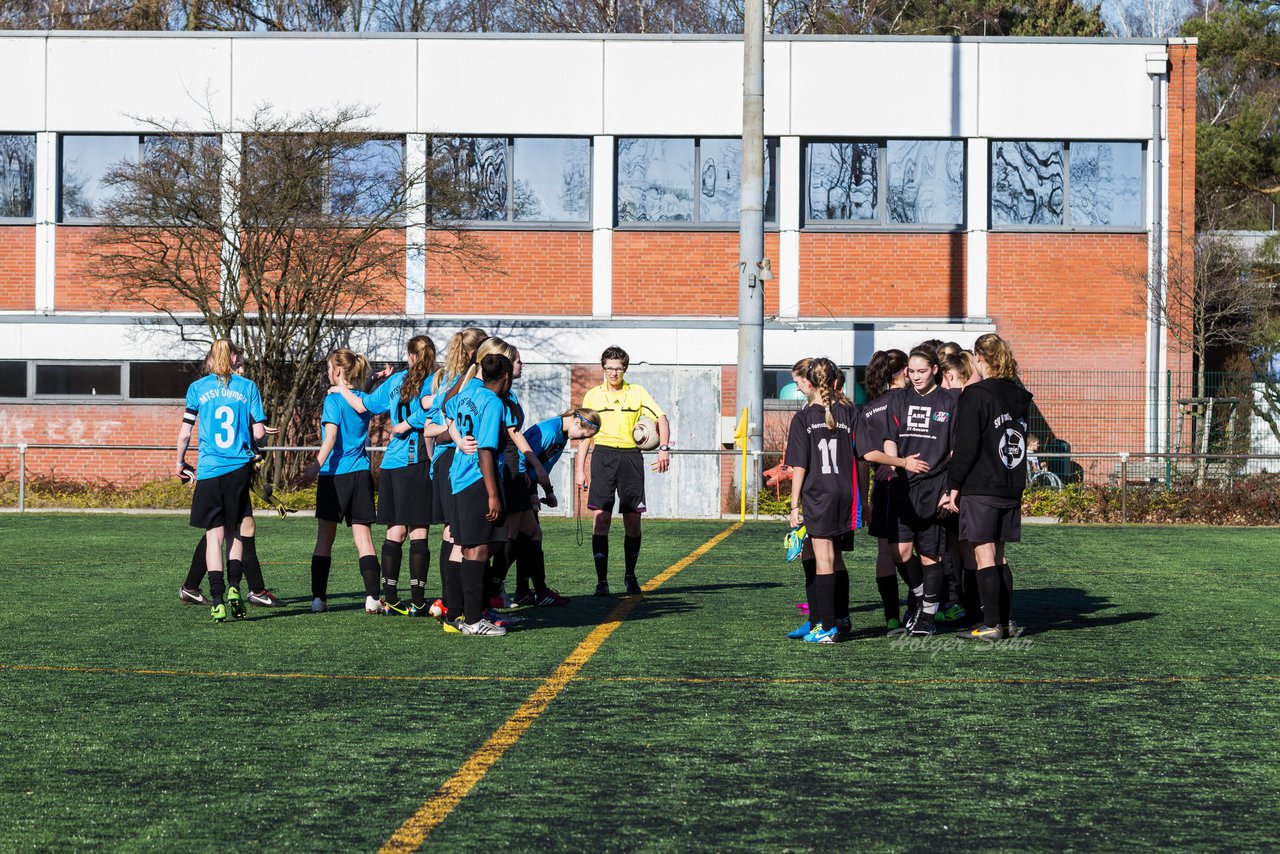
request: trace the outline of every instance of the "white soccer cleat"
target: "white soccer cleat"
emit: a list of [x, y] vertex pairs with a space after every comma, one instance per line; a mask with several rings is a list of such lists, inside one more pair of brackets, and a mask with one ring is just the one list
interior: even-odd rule
[[327, 611], [327, 602], [323, 599], [317, 597], [313, 599], [311, 606], [311, 611], [314, 613], [319, 613]]
[[461, 623], [459, 626], [460, 634], [474, 636], [503, 636], [507, 634], [507, 629], [496, 625], [486, 619], [482, 619], [473, 624]]
[[382, 615], [383, 611], [382, 601], [377, 598], [366, 596], [366, 613]]

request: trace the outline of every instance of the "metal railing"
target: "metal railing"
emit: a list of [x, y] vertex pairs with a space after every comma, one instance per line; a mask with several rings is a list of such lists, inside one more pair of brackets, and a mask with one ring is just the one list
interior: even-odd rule
[[[1118, 487], [1121, 501], [1121, 524], [1127, 524], [1129, 489], [1139, 487], [1169, 490], [1185, 481], [1200, 486], [1211, 484], [1230, 488], [1254, 475], [1280, 471], [1280, 454], [1178, 453], [1156, 453], [1117, 451], [1037, 454], [1036, 458], [1058, 486], [1077, 481]], [[115, 444], [0, 443], [0, 451], [17, 451], [17, 511], [26, 512], [29, 475], [28, 455], [30, 451], [83, 452], [101, 451], [174, 452], [173, 445]], [[552, 473], [557, 495], [576, 499], [542, 511], [545, 515], [573, 517], [577, 507], [574, 468], [575, 449], [567, 449], [560, 464]], [[697, 499], [701, 508], [715, 507], [715, 515], [722, 515], [728, 496], [721, 491], [722, 476], [718, 466], [713, 484], [700, 481]], [[761, 485], [763, 457], [780, 455], [776, 450], [748, 453], [748, 479], [760, 486], [752, 493], [751, 516], [760, 519], [760, 491], [769, 488]], [[701, 450], [671, 449], [671, 455], [677, 459], [703, 457], [741, 459], [740, 450], [705, 449]], [[679, 497], [656, 508], [651, 494], [651, 514], [659, 517], [708, 516], [708, 512], [680, 513]], [[268, 453], [316, 453], [320, 446], [272, 446], [262, 449]], [[1108, 471], [1096, 465], [1086, 468], [1082, 462], [1113, 463]], [[382, 453], [386, 446], [368, 446], [369, 453]], [[736, 492], [741, 474], [735, 469], [733, 484]], [[662, 481], [649, 481], [660, 486]]]

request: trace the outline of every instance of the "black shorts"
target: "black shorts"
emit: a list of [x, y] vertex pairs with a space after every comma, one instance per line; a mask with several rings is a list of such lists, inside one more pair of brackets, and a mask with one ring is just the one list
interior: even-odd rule
[[890, 540], [901, 543], [915, 542], [917, 552], [922, 556], [939, 557], [946, 551], [946, 530], [937, 515], [937, 506], [948, 483], [943, 475], [921, 480], [909, 481], [905, 478], [896, 477], [891, 488], [891, 493], [897, 524], [897, 537]]
[[452, 491], [449, 479], [449, 471], [457, 448], [449, 445], [431, 465], [431, 525], [444, 525], [448, 523], [452, 501]]
[[896, 540], [898, 528], [891, 498], [892, 481], [888, 479], [878, 479], [873, 481], [870, 492], [870, 511], [868, 523], [868, 533], [875, 538], [888, 540], [892, 542]]
[[366, 470], [328, 476], [320, 476], [317, 481], [316, 518], [333, 523], [344, 522], [349, 526], [353, 524], [372, 525], [376, 518], [373, 483], [370, 471]]
[[[529, 482], [531, 479], [520, 473], [504, 467], [503, 479], [504, 505], [508, 514], [530, 511], [532, 507]], [[533, 481], [533, 488], [536, 492], [536, 481]]]
[[597, 445], [592, 452], [589, 490], [587, 502], [588, 509], [613, 513], [615, 492], [619, 500], [617, 509], [621, 513], [644, 513], [647, 509], [645, 498], [644, 463], [641, 451], [637, 448], [624, 449]]
[[459, 493], [453, 494], [451, 505], [453, 515], [449, 520], [453, 541], [457, 546], [472, 547], [486, 544], [506, 541], [508, 537], [505, 510], [495, 522], [490, 522], [485, 518], [488, 511], [488, 493], [483, 480], [478, 480]]
[[234, 527], [238, 533], [241, 520], [251, 515], [250, 486], [253, 470], [252, 463], [246, 463], [243, 467], [214, 478], [197, 480], [193, 495], [189, 523], [193, 527], [208, 530], [221, 527]]
[[423, 460], [409, 466], [391, 469], [383, 468], [380, 474], [378, 504], [376, 521], [384, 526], [403, 525], [414, 527], [428, 526], [431, 521], [431, 483], [429, 475], [429, 461]]
[[996, 543], [1019, 542], [1021, 531], [1021, 503], [1019, 499], [977, 495], [961, 495], [959, 502], [959, 535], [962, 540], [974, 543]]
[[811, 490], [806, 482], [801, 495], [804, 524], [810, 536], [820, 538], [838, 540], [852, 531], [853, 506], [851, 494], [839, 495], [831, 495], [819, 490]]

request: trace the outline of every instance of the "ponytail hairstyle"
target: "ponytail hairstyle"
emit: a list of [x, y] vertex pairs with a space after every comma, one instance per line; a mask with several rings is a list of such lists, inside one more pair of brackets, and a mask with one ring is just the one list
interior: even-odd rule
[[940, 358], [940, 366], [943, 372], [954, 370], [962, 379], [962, 385], [968, 383], [975, 371], [972, 357], [968, 352], [962, 350], [945, 355]]
[[363, 387], [370, 367], [365, 355], [357, 354], [345, 347], [339, 347], [330, 352], [326, 358], [326, 363], [331, 366], [337, 366], [343, 370], [343, 379], [350, 388], [358, 388]]
[[218, 376], [224, 385], [228, 385], [234, 369], [235, 357], [240, 355], [242, 351], [228, 338], [219, 338], [212, 343], [205, 360], [208, 373]]
[[601, 426], [602, 420], [600, 415], [595, 409], [579, 407], [566, 410], [561, 413], [561, 418], [573, 418], [590, 430], [590, 435], [595, 435], [599, 430]]
[[876, 351], [872, 356], [866, 369], [865, 384], [869, 400], [874, 400], [886, 393], [892, 388], [894, 377], [898, 374], [907, 366], [908, 358], [906, 353], [898, 349], [892, 349], [883, 351]]
[[406, 345], [406, 353], [415, 357], [400, 390], [400, 402], [405, 405], [421, 396], [420, 392], [427, 375], [435, 369], [436, 354], [435, 345], [429, 337], [420, 335], [410, 338]]
[[807, 378], [808, 371], [813, 359], [807, 357], [801, 359], [794, 364], [791, 369], [792, 374]]
[[935, 349], [940, 360], [944, 357], [956, 353], [965, 351], [957, 342], [952, 341], [943, 343], [936, 347]]
[[832, 406], [838, 403], [849, 404], [848, 400], [836, 384], [843, 379], [843, 374], [833, 361], [824, 357], [810, 360], [806, 378], [813, 387], [814, 393], [824, 408], [826, 426], [833, 431], [837, 425], [831, 410]]
[[1018, 377], [1018, 364], [1007, 342], [997, 334], [989, 333], [979, 337], [975, 343], [974, 350], [975, 355], [981, 356], [987, 366], [985, 373], [987, 378], [1014, 379]]
[[940, 374], [940, 369], [939, 360], [935, 348], [931, 346], [927, 342], [918, 345], [910, 351], [909, 358], [921, 358], [927, 361], [932, 368], [933, 380], [934, 384], [939, 384]]
[[485, 331], [477, 327], [466, 327], [453, 335], [447, 345], [443, 367], [433, 377], [431, 388], [433, 394], [438, 391], [442, 382], [449, 377], [458, 377], [465, 373], [468, 367], [475, 363], [475, 354], [479, 347], [489, 336]]

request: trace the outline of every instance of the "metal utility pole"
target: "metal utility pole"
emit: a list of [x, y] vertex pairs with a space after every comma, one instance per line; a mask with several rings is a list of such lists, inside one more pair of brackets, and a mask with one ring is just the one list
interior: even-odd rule
[[[736, 417], [746, 407], [748, 414], [748, 451], [755, 453], [762, 451], [763, 409], [763, 354], [764, 282], [761, 277], [761, 263], [764, 258], [764, 122], [764, 79], [763, 62], [764, 12], [762, 0], [746, 0], [744, 12], [744, 53], [742, 154], [740, 206], [739, 322]], [[758, 490], [756, 478], [748, 476], [746, 480], [746, 497], [749, 502]]]

